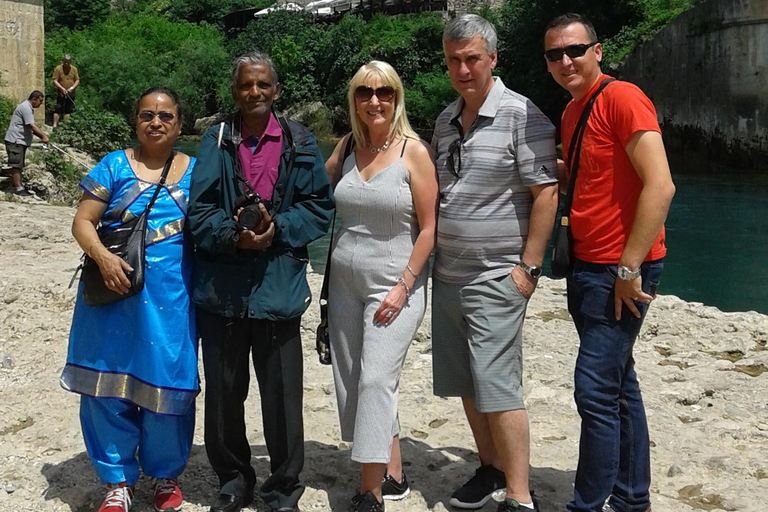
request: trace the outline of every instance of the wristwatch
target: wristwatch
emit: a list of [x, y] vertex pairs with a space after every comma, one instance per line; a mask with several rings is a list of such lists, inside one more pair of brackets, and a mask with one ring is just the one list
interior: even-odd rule
[[533, 279], [538, 279], [541, 275], [542, 271], [541, 268], [534, 266], [530, 266], [521, 261], [519, 264], [520, 268]]
[[627, 267], [620, 264], [617, 268], [617, 275], [618, 279], [625, 281], [632, 281], [640, 277], [641, 273], [640, 269], [633, 271]]

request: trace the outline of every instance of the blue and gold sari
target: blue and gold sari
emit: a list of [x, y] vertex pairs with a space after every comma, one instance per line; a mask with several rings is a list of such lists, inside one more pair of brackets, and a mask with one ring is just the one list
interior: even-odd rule
[[[70, 335], [67, 362], [60, 380], [62, 387], [70, 391], [97, 398], [119, 398], [159, 414], [184, 415], [199, 392], [197, 368], [197, 349], [194, 310], [190, 303], [191, 247], [184, 240], [183, 231], [191, 173], [195, 161], [192, 157], [183, 177], [177, 182], [163, 187], [148, 217], [146, 245], [145, 286], [141, 293], [109, 305], [91, 307], [82, 302], [82, 283], [78, 292]], [[151, 198], [157, 185], [140, 179], [134, 172], [124, 151], [118, 151], [109, 154], [84, 177], [80, 184], [84, 192], [108, 205], [101, 223], [108, 229], [116, 228], [142, 212]]]

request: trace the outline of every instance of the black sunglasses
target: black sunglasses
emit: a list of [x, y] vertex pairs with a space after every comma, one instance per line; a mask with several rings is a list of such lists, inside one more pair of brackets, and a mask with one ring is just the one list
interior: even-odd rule
[[374, 93], [380, 101], [387, 102], [391, 101], [395, 94], [395, 89], [390, 86], [381, 86], [375, 89], [368, 86], [361, 85], [356, 88], [354, 94], [357, 99], [361, 101], [368, 101], [373, 97]]
[[151, 122], [157, 116], [161, 122], [165, 123], [169, 123], [173, 121], [175, 117], [174, 113], [166, 111], [160, 111], [156, 113], [151, 111], [146, 110], [142, 111], [138, 114], [138, 118], [143, 122]]
[[547, 50], [544, 52], [547, 59], [552, 62], [559, 62], [563, 57], [563, 55], [567, 55], [571, 59], [575, 59], [584, 56], [588, 49], [599, 43], [597, 41], [587, 44], [576, 44], [561, 48], [554, 48]]
[[455, 140], [449, 145], [447, 158], [446, 161], [447, 166], [450, 173], [457, 178], [461, 178], [460, 174], [461, 172], [461, 146], [463, 142], [463, 137]]

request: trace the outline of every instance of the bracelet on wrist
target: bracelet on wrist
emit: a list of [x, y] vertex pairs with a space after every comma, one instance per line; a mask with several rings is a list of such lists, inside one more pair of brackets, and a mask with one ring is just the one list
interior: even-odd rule
[[418, 274], [416, 274], [410, 266], [408, 263], [406, 266], [406, 270], [411, 274], [414, 279], [414, 280], [418, 279]]
[[402, 285], [406, 291], [406, 296], [408, 299], [411, 295], [411, 291], [407, 284], [402, 276], [401, 276], [397, 278], [397, 283]]

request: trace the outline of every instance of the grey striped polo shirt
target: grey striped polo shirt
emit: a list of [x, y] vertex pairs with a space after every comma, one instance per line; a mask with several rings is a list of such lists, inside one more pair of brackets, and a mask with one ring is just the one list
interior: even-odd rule
[[[528, 187], [556, 182], [555, 128], [544, 114], [527, 98], [506, 88], [498, 77], [485, 100], [476, 119], [461, 141], [461, 113], [464, 103], [462, 97], [447, 107], [437, 119], [432, 143], [435, 153], [439, 181], [440, 197], [434, 277], [444, 282], [455, 284], [472, 284], [503, 276], [519, 263], [525, 246], [532, 203], [532, 195]], [[459, 149], [453, 151], [453, 168], [460, 171], [458, 178], [451, 173], [447, 164], [450, 148], [457, 145]]]

